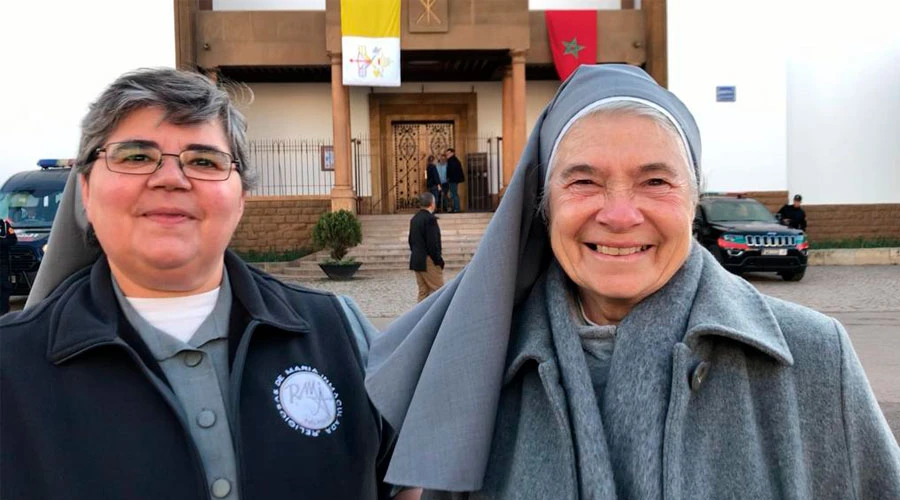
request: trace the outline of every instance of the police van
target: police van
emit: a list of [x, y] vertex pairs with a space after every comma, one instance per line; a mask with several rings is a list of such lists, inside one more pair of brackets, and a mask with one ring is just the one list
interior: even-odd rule
[[30, 291], [44, 254], [49, 237], [51, 227], [61, 201], [66, 181], [75, 160], [42, 159], [37, 162], [38, 169], [17, 173], [11, 176], [0, 189], [0, 217], [9, 221], [15, 230], [18, 241], [10, 250], [10, 279], [13, 286], [12, 295], [27, 295]]

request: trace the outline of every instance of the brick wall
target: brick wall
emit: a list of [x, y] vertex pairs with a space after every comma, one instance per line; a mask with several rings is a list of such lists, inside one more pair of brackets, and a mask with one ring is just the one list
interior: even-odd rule
[[[900, 238], [900, 204], [806, 205], [804, 204], [808, 225], [806, 230], [811, 241], [829, 241], [858, 238]], [[747, 192], [747, 195], [761, 202], [773, 213], [777, 212], [789, 199], [787, 191], [768, 191], [764, 192]]]
[[281, 252], [311, 246], [310, 235], [312, 228], [322, 213], [330, 211], [332, 205], [329, 198], [295, 197], [247, 197], [243, 218], [239, 224], [231, 243], [231, 248], [240, 251], [270, 251]]

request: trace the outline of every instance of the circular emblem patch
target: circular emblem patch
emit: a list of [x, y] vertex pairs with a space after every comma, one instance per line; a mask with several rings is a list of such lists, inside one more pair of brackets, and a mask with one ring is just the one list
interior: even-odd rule
[[326, 376], [315, 368], [303, 365], [290, 367], [276, 378], [273, 394], [276, 407], [281, 417], [289, 427], [311, 437], [317, 437], [322, 433], [331, 434], [338, 428], [342, 411], [342, 404], [333, 386]]

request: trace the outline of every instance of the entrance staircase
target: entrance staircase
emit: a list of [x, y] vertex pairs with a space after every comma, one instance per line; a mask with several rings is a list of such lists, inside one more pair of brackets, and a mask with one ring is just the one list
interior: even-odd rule
[[[356, 276], [369, 277], [382, 273], [408, 271], [410, 253], [408, 243], [409, 222], [413, 214], [365, 215], [359, 217], [363, 230], [363, 242], [349, 251], [348, 255], [363, 263]], [[470, 261], [484, 233], [493, 213], [467, 213], [454, 214], [438, 214], [442, 243], [442, 253], [445, 263], [445, 270], [459, 270]], [[270, 268], [269, 272], [283, 279], [298, 280], [307, 280], [325, 278], [324, 272], [318, 267], [318, 263], [327, 257], [327, 251], [321, 251], [285, 265]]]

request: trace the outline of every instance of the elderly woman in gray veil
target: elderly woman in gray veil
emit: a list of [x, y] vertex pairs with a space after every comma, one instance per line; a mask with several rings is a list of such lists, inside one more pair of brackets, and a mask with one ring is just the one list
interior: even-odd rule
[[398, 320], [372, 345], [366, 386], [376, 406], [399, 433], [386, 481], [425, 488], [424, 498], [900, 498], [900, 454], [843, 327], [837, 321], [800, 306], [761, 295], [753, 286], [723, 270], [692, 238], [691, 227], [699, 189], [701, 149], [698, 128], [685, 105], [639, 69], [625, 65], [582, 66], [563, 85], [538, 120], [512, 180], [472, 262], [457, 278]]

